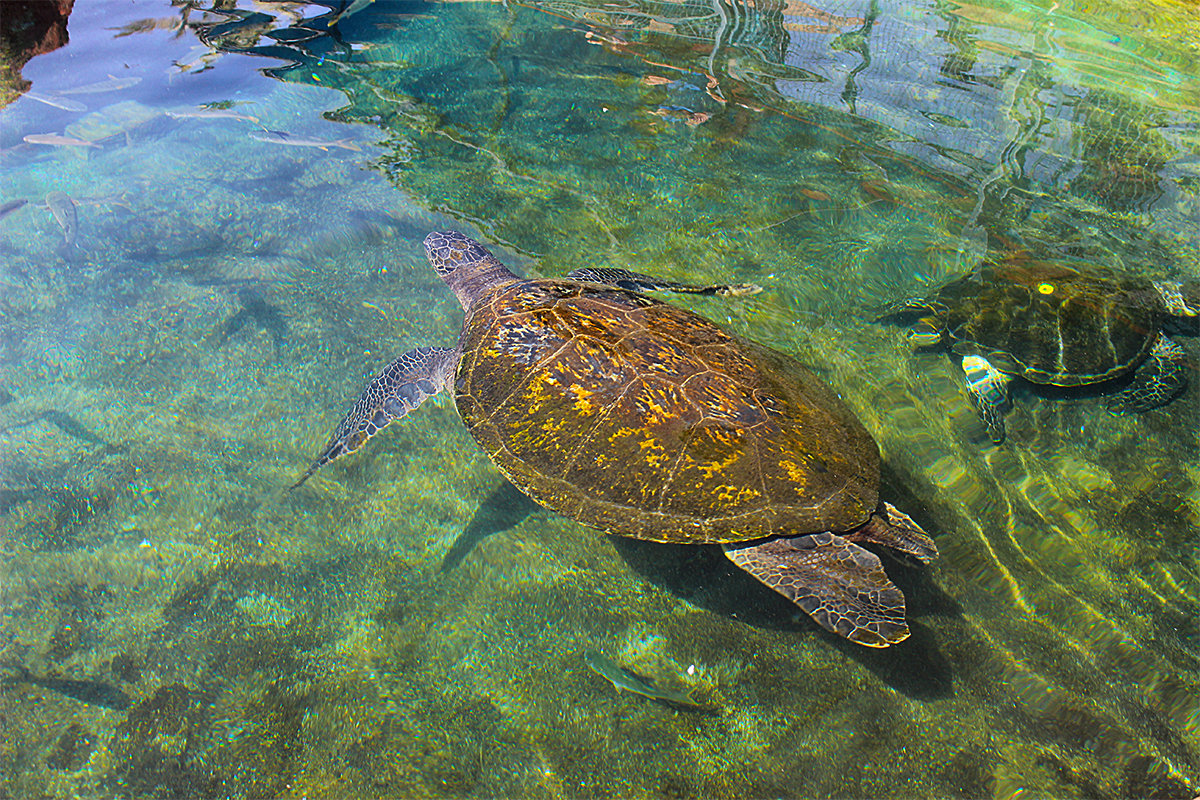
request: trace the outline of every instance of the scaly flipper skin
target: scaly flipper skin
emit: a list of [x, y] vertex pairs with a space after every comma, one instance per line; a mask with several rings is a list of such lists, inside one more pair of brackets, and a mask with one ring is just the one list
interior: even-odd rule
[[1160, 336], [1146, 360], [1138, 367], [1130, 384], [1120, 392], [1106, 399], [1105, 404], [1108, 410], [1116, 414], [1146, 411], [1164, 406], [1185, 390], [1188, 382], [1185, 368], [1185, 353], [1182, 347], [1165, 336]]
[[570, 272], [567, 277], [573, 280], [613, 286], [630, 291], [642, 292], [660, 291], [706, 295], [735, 296], [746, 296], [756, 294], [762, 291], [762, 287], [756, 284], [708, 285], [699, 285], [687, 284], [661, 279], [648, 275], [615, 268], [585, 268]]
[[726, 556], [760, 581], [795, 603], [825, 629], [865, 646], [884, 647], [906, 640], [911, 635], [905, 619], [905, 601], [902, 592], [890, 581], [876, 555], [834, 533], [824, 533], [780, 538], [746, 546], [724, 544]]
[[987, 360], [979, 356], [969, 355], [963, 358], [961, 364], [965, 377], [970, 398], [978, 411], [993, 443], [998, 445], [1004, 442], [1006, 434], [1003, 416], [1003, 411], [1008, 399], [1008, 389], [1011, 378], [995, 369]]
[[883, 502], [880, 508], [859, 528], [843, 535], [848, 541], [856, 542], [869, 541], [912, 556], [923, 563], [931, 563], [939, 554], [934, 542], [912, 518], [889, 503]]
[[298, 488], [321, 467], [341, 456], [357, 451], [370, 438], [392, 422], [403, 417], [416, 408], [426, 399], [442, 391], [455, 370], [459, 356], [456, 348], [421, 347], [410, 351], [395, 360], [365, 388], [355, 405], [340, 423], [334, 435], [309, 468], [288, 491]]

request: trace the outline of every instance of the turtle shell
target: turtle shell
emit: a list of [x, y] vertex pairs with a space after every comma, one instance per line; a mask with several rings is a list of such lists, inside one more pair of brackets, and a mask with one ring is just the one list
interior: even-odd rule
[[1122, 375], [1136, 368], [1147, 356], [1159, 336], [1166, 310], [1159, 294], [1148, 280], [1095, 270], [1084, 272], [1058, 265], [1039, 264], [988, 266], [945, 285], [929, 299], [946, 334], [955, 341], [954, 350], [961, 355], [983, 355], [999, 372], [1022, 377], [1034, 383], [1068, 387], [1099, 383]]
[[863, 524], [878, 505], [879, 455], [874, 440], [840, 399], [794, 359], [728, 333], [698, 315], [633, 292], [592, 284], [550, 280], [519, 280], [487, 296], [469, 310], [460, 340], [462, 354], [456, 375], [456, 405], [468, 429], [501, 470], [517, 487], [550, 509], [588, 525], [635, 538], [674, 543], [739, 542], [775, 535], [849, 530]]

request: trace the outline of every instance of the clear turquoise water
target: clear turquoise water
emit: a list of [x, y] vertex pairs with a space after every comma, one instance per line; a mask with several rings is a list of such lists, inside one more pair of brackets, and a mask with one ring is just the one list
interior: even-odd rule
[[[901, 329], [871, 323], [875, 310], [997, 257], [1098, 264], [1156, 278], [1200, 278], [1200, 20], [1186, 5], [863, 3], [825, 7], [775, 3], [375, 3], [338, 18], [326, 7], [244, 2], [221, 11], [156, 2], [76, 2], [66, 44], [19, 67], [32, 92], [0, 108], [0, 201], [29, 200], [0, 222], [0, 530], [0, 667], [106, 684], [130, 696], [131, 708], [112, 709], [27, 682], [6, 681], [0, 696], [0, 797], [784, 796], [789, 797], [1194, 797], [1200, 789], [1200, 475], [1195, 337], [1182, 338], [1194, 387], [1164, 410], [1114, 417], [1093, 396], [1016, 396], [1004, 447], [990, 446], [950, 358], [912, 351]], [[699, 281], [759, 281], [767, 290], [751, 299], [678, 301], [738, 332], [799, 356], [841, 393], [882, 445], [886, 493], [934, 534], [942, 557], [927, 570], [887, 563], [908, 598], [912, 639], [879, 652], [831, 638], [706, 549], [634, 547], [493, 492], [501, 480], [445, 402], [431, 404], [293, 493], [287, 492], [369, 376], [410, 346], [453, 342], [462, 311], [424, 261], [420, 239], [446, 227], [473, 234], [527, 275], [557, 275], [582, 266], [617, 266]], [[591, 648], [721, 709], [717, 715], [684, 714], [614, 688], [581, 661]], [[72, 197], [77, 219], [70, 234], [51, 212], [55, 191]], [[64, 135], [96, 146], [28, 144], [39, 133]]]

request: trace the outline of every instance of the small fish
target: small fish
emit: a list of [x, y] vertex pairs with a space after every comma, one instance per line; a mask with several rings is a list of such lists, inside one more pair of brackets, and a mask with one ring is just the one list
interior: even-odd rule
[[30, 426], [39, 421], [44, 420], [51, 423], [61, 431], [79, 440], [94, 444], [109, 446], [109, 443], [85, 427], [67, 413], [55, 410], [47, 410], [22, 423], [17, 424], [5, 429], [5, 432], [16, 430]]
[[168, 69], [168, 74], [178, 71], [189, 72], [200, 72], [212, 67], [211, 63], [221, 55], [205, 45], [199, 45], [194, 47], [181, 59], [172, 62], [174, 68]]
[[133, 209], [131, 205], [125, 200], [125, 193], [102, 196], [78, 196], [72, 195], [71, 198], [79, 209], [85, 206], [100, 207], [98, 206], [118, 207], [122, 208], [132, 213]]
[[48, 95], [27, 91], [24, 95], [26, 98], [63, 110], [75, 112], [87, 111], [87, 107], [80, 102], [53, 95]]
[[7, 202], [0, 205], [0, 219], [3, 219], [26, 205], [29, 201], [25, 198], [18, 198]]
[[316, 140], [296, 137], [286, 132], [269, 130], [250, 132], [249, 137], [258, 141], [291, 146], [306, 147], [316, 147], [326, 151], [332, 147], [339, 147], [354, 151], [361, 151], [360, 147], [348, 138], [336, 140]]
[[877, 180], [865, 180], [860, 182], [860, 188], [869, 196], [877, 200], [893, 204], [899, 204], [899, 202], [889, 186], [885, 182]]
[[85, 442], [107, 446], [108, 442], [89, 430], [68, 414], [54, 410], [48, 410], [41, 413], [38, 418], [49, 422], [63, 432], [75, 438]]
[[697, 704], [691, 701], [690, 697], [682, 692], [658, 687], [651, 680], [636, 673], [597, 651], [589, 650], [583, 656], [584, 663], [592, 670], [612, 683], [617, 690], [625, 690], [666, 704], [680, 710], [713, 714], [717, 712], [716, 707]]
[[110, 684], [98, 681], [35, 676], [26, 668], [20, 666], [18, 676], [4, 681], [5, 685], [13, 685], [27, 683], [49, 689], [85, 703], [117, 710], [127, 710], [132, 704], [132, 699], [120, 689]]
[[64, 232], [63, 247], [72, 249], [75, 245], [78, 228], [78, 215], [75, 201], [63, 191], [52, 191], [45, 196], [45, 203]]
[[807, 188], [802, 188], [798, 190], [801, 194], [809, 199], [816, 201], [828, 201], [831, 199], [829, 195], [821, 191]]
[[184, 19], [179, 16], [172, 17], [139, 19], [119, 28], [107, 28], [107, 30], [115, 30], [119, 32], [112, 38], [120, 38], [135, 34], [162, 30], [177, 31], [182, 29], [184, 25]]
[[94, 142], [54, 133], [44, 133], [42, 134], [31, 134], [23, 137], [23, 141], [30, 144], [37, 144], [57, 146], [101, 147]]
[[109, 74], [109, 79], [107, 80], [59, 90], [58, 94], [63, 95], [100, 93], [120, 90], [131, 87], [141, 82], [141, 77], [118, 78]]
[[691, 127], [695, 127], [708, 121], [712, 115], [708, 112], [694, 112], [687, 108], [672, 106], [662, 106], [649, 112], [665, 119], [681, 121]]
[[351, 16], [357, 13], [373, 3], [376, 0], [353, 0], [350, 5], [336, 15], [331, 24], [331, 26], [338, 23], [344, 18]]
[[195, 109], [197, 110], [174, 111], [166, 111], [166, 116], [175, 119], [231, 119], [258, 123], [259, 119], [253, 116], [241, 114], [233, 111], [221, 109]]

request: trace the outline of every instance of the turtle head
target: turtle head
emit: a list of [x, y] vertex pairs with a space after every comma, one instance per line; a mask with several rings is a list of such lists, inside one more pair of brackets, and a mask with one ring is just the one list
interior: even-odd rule
[[478, 299], [498, 286], [517, 280], [515, 275], [478, 242], [458, 232], [449, 231], [431, 233], [424, 239], [424, 246], [428, 259], [437, 273], [454, 292], [465, 309], [469, 309]]

